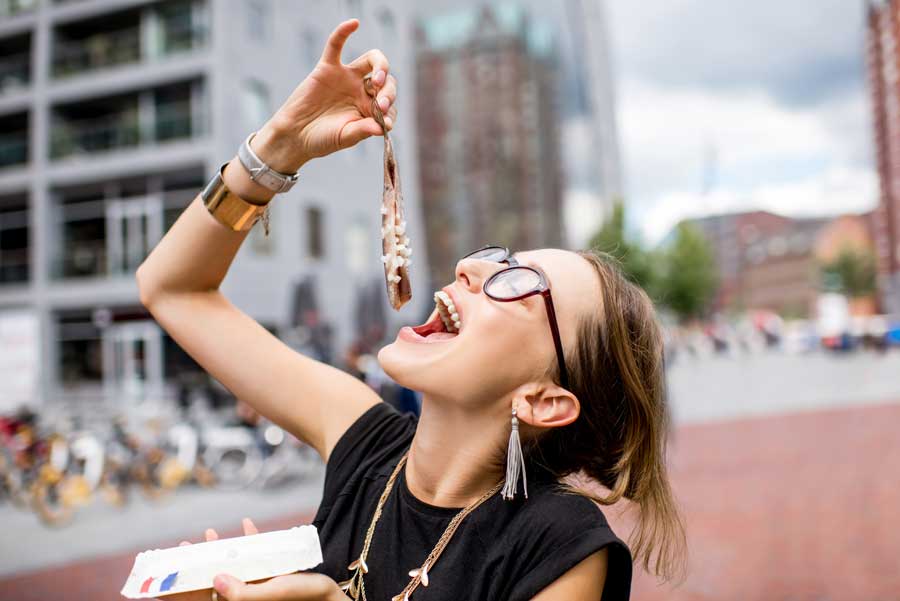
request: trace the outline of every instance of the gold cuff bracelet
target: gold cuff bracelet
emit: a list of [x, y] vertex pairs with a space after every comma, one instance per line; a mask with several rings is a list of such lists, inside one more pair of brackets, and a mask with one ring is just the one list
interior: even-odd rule
[[252, 228], [266, 210], [268, 204], [255, 204], [247, 202], [229, 190], [225, 184], [222, 175], [227, 162], [220, 168], [201, 193], [201, 197], [208, 211], [221, 223], [233, 231], [246, 231]]

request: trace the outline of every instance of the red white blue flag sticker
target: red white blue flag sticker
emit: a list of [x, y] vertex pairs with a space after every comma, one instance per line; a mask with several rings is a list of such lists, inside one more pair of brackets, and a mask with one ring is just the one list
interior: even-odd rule
[[174, 586], [178, 572], [176, 571], [164, 577], [149, 577], [143, 582], [140, 589], [140, 593], [147, 593], [156, 594], [168, 591]]

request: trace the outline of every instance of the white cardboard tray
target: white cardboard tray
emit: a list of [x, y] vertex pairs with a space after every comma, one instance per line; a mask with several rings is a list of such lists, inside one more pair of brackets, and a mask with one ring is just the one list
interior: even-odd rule
[[132, 569], [121, 591], [122, 596], [133, 599], [162, 597], [173, 594], [212, 588], [215, 574], [227, 573], [245, 582], [269, 578], [312, 568], [322, 562], [322, 554], [316, 528], [312, 524], [288, 529], [170, 548], [144, 551], [137, 555]]

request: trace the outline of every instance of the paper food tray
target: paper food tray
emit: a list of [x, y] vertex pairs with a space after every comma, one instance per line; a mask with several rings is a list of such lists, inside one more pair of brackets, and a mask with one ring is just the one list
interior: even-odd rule
[[306, 525], [289, 529], [170, 548], [144, 551], [137, 555], [132, 569], [121, 591], [122, 596], [133, 599], [162, 597], [173, 594], [212, 588], [215, 575], [226, 572], [245, 582], [269, 578], [315, 567], [323, 561], [316, 526]]

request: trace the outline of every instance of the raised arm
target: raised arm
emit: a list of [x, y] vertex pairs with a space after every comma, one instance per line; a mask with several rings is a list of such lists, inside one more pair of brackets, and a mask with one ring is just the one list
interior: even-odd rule
[[[338, 439], [355, 419], [380, 399], [369, 387], [346, 373], [295, 352], [230, 303], [218, 289], [247, 233], [231, 231], [211, 216], [198, 195], [136, 271], [141, 300], [158, 322], [198, 363], [239, 398], [317, 450], [325, 460]], [[293, 173], [309, 160], [352, 146], [369, 136], [381, 134], [381, 128], [371, 116], [371, 100], [363, 86], [363, 77], [371, 72], [388, 129], [395, 119], [396, 84], [383, 53], [374, 49], [347, 65], [341, 64], [341, 51], [346, 40], [359, 26], [355, 19], [340, 24], [329, 38], [319, 63], [251, 141], [254, 152], [265, 162], [281, 173]], [[236, 157], [224, 169], [223, 178], [228, 189], [250, 203], [265, 204], [273, 193], [252, 181]]]

